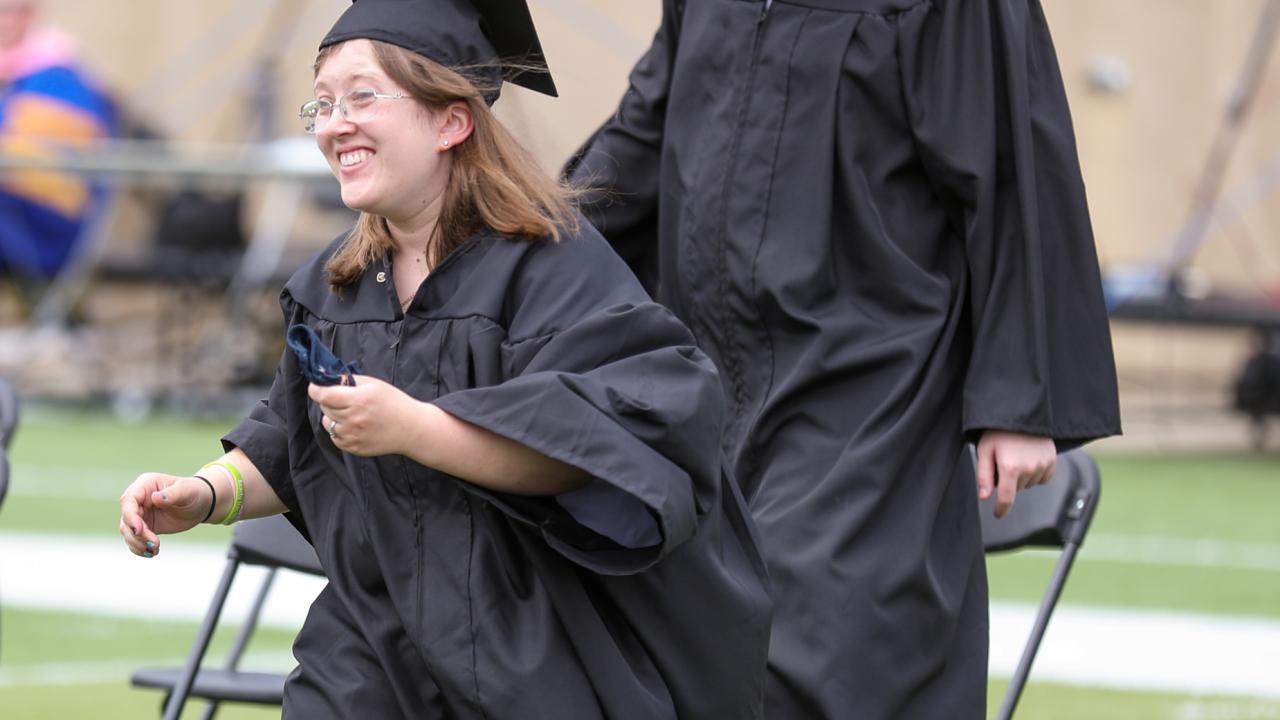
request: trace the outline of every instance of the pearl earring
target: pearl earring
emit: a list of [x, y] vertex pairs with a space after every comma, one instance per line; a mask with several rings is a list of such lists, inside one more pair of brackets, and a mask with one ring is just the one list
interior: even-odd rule
[[442, 147], [446, 149], [449, 145], [449, 141], [446, 139], [442, 141]]

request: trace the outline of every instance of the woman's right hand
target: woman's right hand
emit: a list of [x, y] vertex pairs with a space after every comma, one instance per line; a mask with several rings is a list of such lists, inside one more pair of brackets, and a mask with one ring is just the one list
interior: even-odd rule
[[212, 497], [206, 482], [194, 477], [182, 477], [158, 473], [143, 473], [127, 488], [120, 498], [121, 516], [120, 531], [130, 552], [145, 557], [152, 557], [159, 552], [159, 534], [171, 534], [186, 531], [200, 523], [207, 515]]

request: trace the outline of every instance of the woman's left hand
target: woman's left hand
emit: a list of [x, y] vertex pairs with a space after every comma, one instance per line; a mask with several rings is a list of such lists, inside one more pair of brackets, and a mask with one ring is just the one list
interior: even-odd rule
[[336, 385], [332, 386], [309, 385], [308, 395], [322, 409], [321, 425], [329, 433], [334, 445], [343, 451], [362, 456], [375, 456], [391, 454], [405, 454], [417, 425], [422, 421], [427, 406], [389, 383], [370, 376], [355, 375], [355, 386]]

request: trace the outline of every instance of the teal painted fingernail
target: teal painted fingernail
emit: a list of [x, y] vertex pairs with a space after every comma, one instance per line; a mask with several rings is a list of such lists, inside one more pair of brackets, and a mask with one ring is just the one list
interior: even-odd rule
[[145, 545], [146, 545], [147, 549], [153, 551], [156, 547], [155, 543], [151, 541], [146, 541]]
[[152, 558], [153, 556], [153, 552], [149, 551], [147, 551], [142, 555], [146, 558]]

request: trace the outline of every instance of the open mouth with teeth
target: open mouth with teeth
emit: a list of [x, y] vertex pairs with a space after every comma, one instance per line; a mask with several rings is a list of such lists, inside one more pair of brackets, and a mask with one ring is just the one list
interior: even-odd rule
[[360, 164], [375, 154], [367, 150], [357, 150], [355, 151], [345, 152], [338, 155], [339, 164], [343, 167], [351, 167]]

